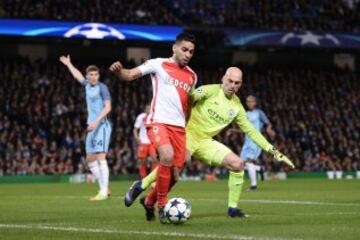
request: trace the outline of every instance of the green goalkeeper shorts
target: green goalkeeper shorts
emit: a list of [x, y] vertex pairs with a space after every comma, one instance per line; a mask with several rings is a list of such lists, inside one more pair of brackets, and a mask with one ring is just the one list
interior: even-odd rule
[[191, 131], [186, 131], [186, 144], [187, 148], [191, 153], [193, 157], [206, 163], [212, 166], [217, 166], [221, 165], [226, 155], [232, 151], [223, 144], [211, 138], [199, 138], [194, 134], [191, 133]]

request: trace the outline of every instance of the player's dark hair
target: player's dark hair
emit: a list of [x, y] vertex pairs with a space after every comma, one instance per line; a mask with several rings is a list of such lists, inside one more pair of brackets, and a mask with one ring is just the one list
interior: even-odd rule
[[188, 41], [194, 44], [194, 45], [196, 44], [196, 40], [195, 36], [191, 34], [186, 32], [183, 32], [177, 35], [175, 43], [178, 43], [182, 41]]
[[95, 65], [89, 65], [86, 69], [86, 73], [88, 73], [94, 71], [100, 72], [100, 69]]
[[245, 97], [247, 98], [248, 97], [254, 97], [256, 100], [257, 98], [255, 94], [249, 94]]

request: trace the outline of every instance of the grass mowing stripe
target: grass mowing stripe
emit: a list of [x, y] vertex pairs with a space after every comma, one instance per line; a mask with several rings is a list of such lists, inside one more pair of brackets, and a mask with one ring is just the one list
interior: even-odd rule
[[[312, 205], [333, 206], [349, 206], [360, 207], [360, 203], [344, 203], [338, 202], [340, 203], [326, 202], [308, 201], [286, 200], [276, 200], [256, 199], [240, 199], [241, 202], [254, 203], [275, 204], [281, 204], [308, 205]], [[37, 198], [52, 199], [87, 199], [90, 197], [88, 196], [75, 196], [70, 195], [62, 196], [35, 196], [28, 195], [24, 196], [3, 196], [3, 198], [29, 198], [33, 199]], [[204, 201], [227, 201], [227, 199], [225, 198], [190, 198], [187, 200]], [[113, 198], [123, 198], [122, 196], [118, 196], [116, 197], [110, 197]]]
[[138, 235], [158, 236], [177, 237], [191, 238], [210, 239], [238, 240], [282, 240], [282, 238], [262, 238], [245, 236], [233, 235], [221, 235], [213, 234], [191, 233], [169, 232], [142, 231], [124, 230], [116, 230], [93, 228], [84, 228], [68, 227], [64, 227], [37, 225], [10, 224], [0, 224], [0, 228], [28, 229], [35, 230], [47, 230], [58, 231], [75, 232], [98, 233], [115, 234]]

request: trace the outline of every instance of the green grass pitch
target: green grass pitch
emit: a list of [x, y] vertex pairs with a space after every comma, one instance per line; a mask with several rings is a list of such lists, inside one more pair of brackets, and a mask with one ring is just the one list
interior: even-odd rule
[[295, 179], [284, 181], [268, 181], [261, 183], [258, 192], [249, 192], [244, 185], [240, 207], [251, 216], [247, 219], [230, 219], [226, 218], [227, 198], [227, 181], [209, 182], [180, 182], [173, 190], [170, 197], [182, 197], [188, 200], [192, 206], [192, 218], [183, 225], [161, 225], [158, 221], [149, 223], [145, 221], [143, 209], [137, 202], [130, 208], [124, 207], [122, 196], [131, 183], [127, 182], [112, 182], [111, 187], [114, 193], [111, 199], [101, 202], [89, 202], [88, 197], [96, 192], [96, 184], [0, 184], [0, 239], [32, 239], [36, 240], [49, 239], [82, 239], [86, 240], [97, 239], [105, 240], [110, 239], [230, 239], [342, 239], [360, 239], [360, 180], [345, 180]]

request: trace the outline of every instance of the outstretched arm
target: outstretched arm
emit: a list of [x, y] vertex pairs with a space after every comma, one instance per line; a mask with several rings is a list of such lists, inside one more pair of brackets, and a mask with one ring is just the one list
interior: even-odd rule
[[142, 76], [142, 73], [138, 67], [133, 68], [131, 69], [127, 69], [123, 68], [122, 64], [118, 61], [112, 64], [109, 69], [121, 80], [126, 81], [132, 81]]
[[[266, 128], [266, 133], [272, 138], [274, 138], [276, 134], [272, 127], [273, 126], [269, 123]], [[238, 134], [242, 134], [243, 133], [240, 129], [236, 128], [231, 128], [226, 131], [226, 136], [229, 136], [233, 134], [234, 133]]]
[[238, 114], [236, 118], [236, 122], [240, 129], [254, 142], [261, 148], [265, 151], [272, 155], [276, 160], [280, 162], [284, 162], [292, 168], [295, 168], [294, 164], [291, 162], [289, 158], [276, 149], [273, 145], [268, 142], [265, 138], [251, 123], [248, 119], [245, 110], [242, 108]]
[[60, 62], [62, 62], [68, 69], [74, 78], [82, 84], [85, 79], [85, 78], [81, 72], [72, 64], [70, 57], [70, 55], [66, 55], [68, 56], [62, 56], [59, 58]]

